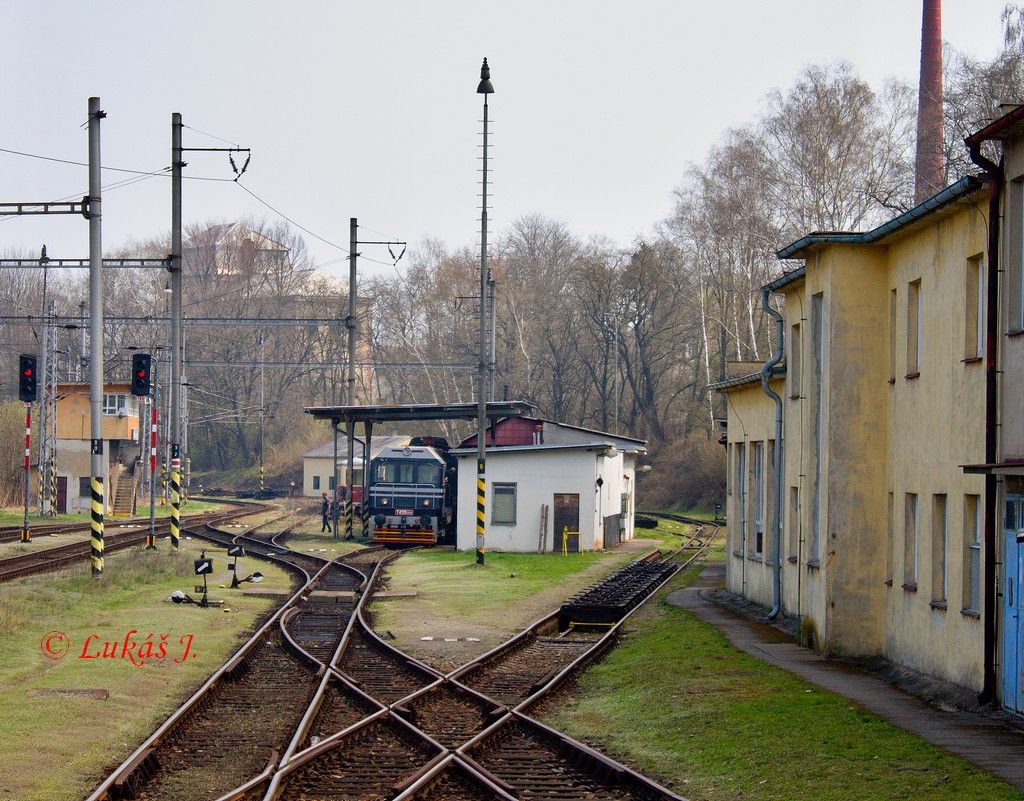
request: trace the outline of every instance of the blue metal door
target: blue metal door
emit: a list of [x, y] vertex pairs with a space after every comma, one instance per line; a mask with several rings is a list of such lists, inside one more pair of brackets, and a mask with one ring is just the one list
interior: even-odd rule
[[1024, 622], [1024, 600], [1021, 595], [1021, 580], [1024, 576], [1024, 504], [1021, 496], [1009, 495], [1006, 502], [1004, 532], [1004, 557], [1005, 573], [1003, 599], [1003, 700], [1006, 707], [1017, 712], [1024, 712], [1024, 684], [1021, 673], [1024, 668], [1024, 637], [1020, 628]]

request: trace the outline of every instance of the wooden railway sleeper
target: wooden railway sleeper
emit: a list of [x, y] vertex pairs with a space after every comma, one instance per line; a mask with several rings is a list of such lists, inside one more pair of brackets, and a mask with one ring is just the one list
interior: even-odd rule
[[497, 776], [493, 773], [484, 767], [472, 757], [465, 753], [459, 752], [458, 757], [468, 765], [473, 770], [483, 776], [486, 780], [500, 788], [504, 792], [515, 797], [519, 797], [519, 792], [513, 785]]
[[443, 750], [432, 758], [419, 769], [412, 774], [401, 779], [392, 785], [391, 791], [392, 795], [396, 795], [407, 789], [435, 767], [438, 763], [446, 759], [449, 756], [447, 750]]

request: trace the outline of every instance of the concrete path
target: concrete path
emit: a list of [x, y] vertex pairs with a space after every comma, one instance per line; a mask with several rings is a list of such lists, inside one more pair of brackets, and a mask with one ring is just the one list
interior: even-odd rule
[[943, 712], [884, 681], [845, 663], [827, 659], [797, 645], [775, 628], [746, 618], [716, 604], [704, 596], [724, 583], [724, 565], [708, 566], [692, 587], [672, 592], [667, 598], [668, 603], [689, 611], [716, 628], [736, 647], [753, 656], [775, 665], [809, 682], [846, 698], [894, 724], [1004, 780], [1024, 792], [1024, 736], [995, 720], [967, 712]]

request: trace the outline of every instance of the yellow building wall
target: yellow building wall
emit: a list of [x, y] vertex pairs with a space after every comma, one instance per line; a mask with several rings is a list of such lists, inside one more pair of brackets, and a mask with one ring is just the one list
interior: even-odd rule
[[878, 400], [887, 385], [884, 324], [886, 262], [884, 249], [842, 246], [827, 249], [822, 255], [822, 269], [830, 278], [826, 307], [826, 381], [828, 388], [825, 410], [826, 467], [820, 557], [824, 570], [826, 630], [821, 646], [824, 651], [859, 655], [878, 654], [883, 638], [883, 598], [882, 593], [885, 507], [878, 502], [885, 492], [887, 406]]
[[[878, 655], [971, 688], [981, 688], [982, 621], [961, 611], [965, 554], [964, 497], [983, 493], [983, 478], [964, 474], [959, 466], [984, 460], [984, 364], [964, 359], [967, 322], [967, 262], [985, 247], [984, 192], [969, 204], [961, 204], [879, 245], [823, 245], [806, 257], [806, 276], [784, 288], [787, 375], [784, 383], [783, 604], [787, 613], [800, 615], [804, 636], [823, 652], [859, 656]], [[728, 589], [768, 605], [771, 600], [771, 571], [742, 552], [735, 445], [773, 437], [774, 404], [756, 385], [728, 391], [729, 487]], [[815, 393], [811, 301], [820, 292], [823, 311], [820, 532], [817, 553], [811, 549], [816, 462], [814, 436]], [[946, 495], [945, 609], [932, 587], [932, 501], [939, 494]], [[921, 375], [907, 379], [907, 283], [921, 278]], [[917, 589], [903, 587], [904, 537], [904, 496], [909, 492], [918, 494]], [[890, 290], [897, 289], [894, 337], [890, 340]], [[793, 325], [800, 325], [799, 359], [793, 360]], [[896, 379], [890, 384], [890, 341], [895, 343]]]
[[[764, 547], [761, 557], [755, 553], [754, 504], [755, 482], [754, 443], [775, 442], [775, 405], [764, 393], [759, 382], [730, 389], [724, 393], [728, 409], [728, 455], [729, 475], [726, 504], [728, 544], [727, 550], [726, 581], [728, 590], [766, 605], [772, 604], [772, 556], [771, 532], [772, 506], [771, 479], [771, 449], [764, 444], [764, 467], [761, 478], [761, 490], [764, 503]], [[744, 490], [741, 496], [738, 478], [740, 445], [746, 450]], [[770, 386], [781, 395], [784, 391], [784, 379], [775, 377]]]
[[[90, 400], [88, 393], [67, 393], [57, 401], [57, 438], [62, 439], [70, 439], [91, 440]], [[130, 414], [122, 418], [107, 414], [102, 419], [102, 432], [104, 440], [126, 440], [137, 439], [139, 428], [139, 416]]]
[[[889, 290], [896, 289], [895, 381], [886, 387], [889, 412], [888, 489], [893, 495], [892, 539], [888, 544], [892, 583], [886, 589], [886, 656], [900, 663], [974, 689], [982, 689], [982, 620], [962, 614], [964, 561], [965, 495], [984, 495], [984, 478], [965, 474], [960, 465], [984, 462], [984, 361], [965, 361], [967, 259], [984, 253], [986, 242], [986, 208], [984, 193], [975, 201], [981, 208], [961, 207], [957, 212], [889, 246]], [[921, 279], [922, 330], [919, 377], [907, 378], [908, 283]], [[934, 499], [939, 493], [946, 496], [946, 591], [933, 587], [933, 568], [942, 561], [932, 557], [936, 538]], [[913, 561], [912, 549], [905, 546], [906, 493], [918, 494], [917, 586], [904, 575], [904, 564]], [[883, 496], [879, 501], [885, 509], [888, 498]]]
[[[821, 542], [817, 552], [812, 552], [812, 512], [816, 464], [814, 441], [814, 423], [815, 391], [812, 325], [812, 297], [822, 294], [824, 313], [824, 358], [822, 366], [822, 443], [827, 440], [829, 384], [827, 379], [830, 360], [829, 336], [831, 272], [817, 253], [808, 259], [806, 278], [786, 287], [783, 311], [787, 362], [799, 362], [799, 370], [787, 367], [786, 391], [784, 395], [784, 538], [786, 558], [783, 569], [783, 605], [786, 610], [800, 617], [804, 643], [820, 647], [822, 634], [827, 630], [826, 611], [828, 603], [824, 577]], [[828, 493], [823, 491], [820, 498], [822, 531], [828, 519]], [[824, 482], [828, 479], [829, 450], [822, 445], [821, 473]], [[793, 358], [793, 327], [800, 326], [799, 360]]]
[[[332, 457], [303, 457], [303, 495], [310, 497], [321, 497], [324, 492], [330, 494], [330, 479], [333, 475]], [[338, 481], [340, 487], [347, 487], [347, 468], [344, 443], [339, 454]], [[362, 479], [362, 468], [357, 466], [353, 471], [353, 479], [356, 486], [361, 485]], [[320, 485], [318, 489], [313, 487], [313, 476], [320, 476]]]

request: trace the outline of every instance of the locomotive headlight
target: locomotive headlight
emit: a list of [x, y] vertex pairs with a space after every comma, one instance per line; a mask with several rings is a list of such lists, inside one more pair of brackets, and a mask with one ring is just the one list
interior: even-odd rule
[[383, 506], [388, 506], [389, 504], [389, 499], [385, 498], [381, 498], [380, 501], [380, 505]]
[[423, 506], [425, 507], [429, 507], [430, 505], [430, 501], [429, 499], [425, 499], [424, 501], [423, 499]]

